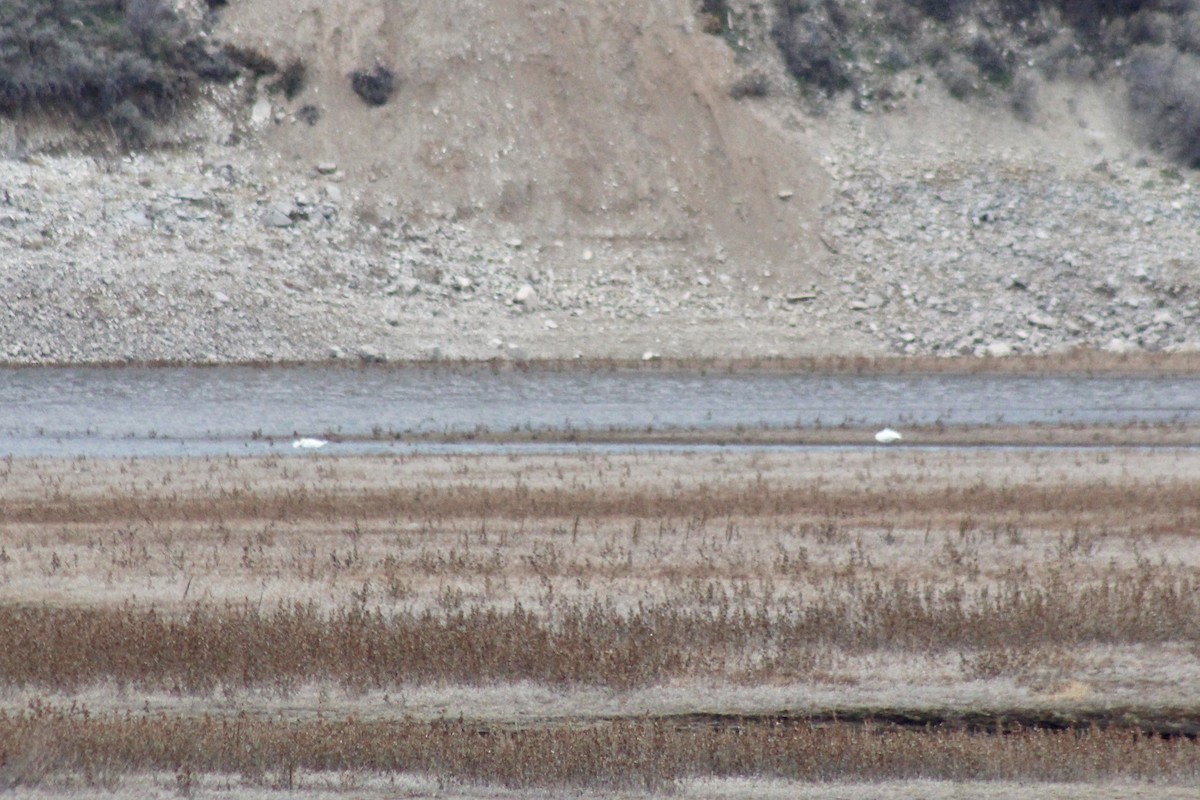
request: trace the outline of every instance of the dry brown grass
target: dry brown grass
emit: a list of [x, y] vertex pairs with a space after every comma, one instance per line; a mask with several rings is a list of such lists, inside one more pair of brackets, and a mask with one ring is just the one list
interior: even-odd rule
[[[689, 776], [758, 775], [808, 779], [988, 778], [1021, 780], [1190, 779], [1198, 761], [1185, 743], [1086, 729], [979, 736], [960, 730], [741, 724], [716, 728], [660, 718], [662, 706], [641, 704], [653, 717], [594, 725], [598, 713], [555, 712], [559, 727], [481, 723], [444, 726], [398, 717], [413, 707], [386, 697], [444, 690], [470, 698], [509, 685], [548, 687], [565, 695], [668, 696], [676, 713], [721, 706], [720, 692], [779, 688], [755, 707], [883, 711], [896, 704], [917, 717], [948, 698], [991, 698], [993, 717], [1024, 703], [1030, 721], [1061, 708], [1075, 721], [1132, 709], [1135, 729], [1191, 730], [1200, 716], [1179, 676], [1200, 658], [1200, 455], [1190, 450], [891, 451], [493, 457], [313, 458], [0, 462], [0, 681], [6, 694], [0, 749], [35, 773], [178, 769], [239, 771], [270, 783], [295, 770], [388, 769], [523, 786], [571, 784], [662, 788]], [[369, 699], [383, 693], [383, 708], [333, 723], [319, 709], [264, 718], [328, 690]], [[868, 678], [857, 663], [909, 664], [905, 679], [923, 683], [910, 701], [886, 692], [900, 667], [880, 667]], [[106, 709], [86, 716], [38, 704], [40, 695], [83, 702]], [[166, 715], [134, 713], [153, 698], [180, 698]], [[1146, 723], [1163, 704], [1171, 706], [1170, 727]], [[1102, 688], [1127, 687], [1115, 701]]]
[[0, 714], [1, 779], [10, 786], [34, 783], [51, 773], [65, 771], [109, 776], [126, 772], [174, 770], [183, 785], [197, 772], [235, 773], [250, 781], [291, 789], [299, 772], [351, 770], [427, 773], [448, 781], [489, 783], [515, 788], [580, 785], [595, 788], [637, 788], [660, 792], [682, 778], [749, 775], [807, 781], [900, 779], [1082, 781], [1126, 779], [1187, 783], [1200, 779], [1200, 745], [1184, 737], [1168, 739], [1116, 730], [1011, 731], [980, 734], [951, 729], [911, 731], [884, 725], [682, 725], [649, 719], [523, 729], [485, 728], [462, 722], [369, 722], [353, 719], [282, 722], [251, 718], [173, 717], [150, 715], [94, 715], [85, 710], [38, 706], [17, 714]]
[[[870, 482], [868, 464], [863, 486], [842, 487], [819, 480], [795, 484], [729, 473], [721, 483], [666, 481], [650, 487], [619, 479], [597, 485], [529, 485], [518, 472], [509, 485], [477, 485], [468, 465], [458, 480], [427, 481], [422, 485], [345, 485], [336, 480], [297, 480], [286, 486], [251, 484], [213, 487], [211, 491], [173, 490], [169, 472], [158, 485], [109, 486], [101, 493], [72, 493], [48, 477], [41, 492], [13, 493], [0, 498], [0, 524], [132, 523], [314, 520], [335, 523], [359, 520], [510, 520], [627, 518], [716, 520], [734, 517], [794, 517], [873, 524], [896, 523], [944, 525], [948, 519], [969, 515], [982, 519], [1071, 519], [1074, 523], [1101, 520], [1110, 526], [1134, 526], [1140, 531], [1195, 530], [1200, 519], [1200, 476], [1187, 474], [1141, 482], [1133, 474], [1121, 483], [1031, 481], [999, 486], [982, 480], [949, 485], [921, 486], [921, 474], [910, 475], [901, 491], [883, 475]], [[1105, 451], [1078, 456], [1079, 460], [1111, 457]], [[953, 458], [953, 454], [923, 455], [930, 461]]]
[[349, 688], [386, 688], [428, 682], [479, 684], [518, 680], [593, 684], [622, 688], [686, 677], [796, 677], [812, 669], [828, 651], [932, 655], [949, 651], [970, 653], [969, 670], [984, 677], [1028, 668], [1032, 655], [1048, 648], [1172, 642], [1200, 646], [1200, 579], [1185, 574], [1168, 579], [1148, 568], [1139, 578], [1120, 575], [1082, 587], [1056, 581], [1017, 581], [968, 593], [961, 586], [913, 585], [906, 583], [848, 582], [813, 596], [751, 597], [749, 603], [723, 593], [695, 602], [622, 610], [601, 602], [557, 604], [541, 614], [518, 605], [507, 610], [484, 607], [388, 613], [361, 605], [321, 613], [314, 604], [290, 603], [264, 612], [253, 606], [195, 604], [183, 615], [164, 614], [153, 609], [0, 605], [0, 675], [9, 684], [68, 691], [99, 682], [194, 693], [267, 687], [284, 693], [311, 680], [336, 681]]

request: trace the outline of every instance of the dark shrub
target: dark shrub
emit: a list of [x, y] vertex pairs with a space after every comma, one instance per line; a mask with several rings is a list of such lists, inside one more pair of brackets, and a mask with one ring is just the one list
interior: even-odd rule
[[369, 106], [382, 106], [389, 100], [394, 90], [394, 77], [392, 71], [381, 65], [377, 65], [372, 72], [356, 71], [351, 76], [351, 85], [353, 89]]
[[318, 107], [310, 104], [301, 107], [296, 114], [297, 118], [311, 126], [315, 125], [321, 117], [321, 113]]
[[241, 47], [227, 43], [221, 48], [224, 55], [240, 67], [250, 72], [257, 77], [276, 73], [280, 70], [277, 62], [268, 55], [252, 48]]
[[982, 35], [976, 37], [968, 48], [966, 54], [969, 59], [977, 68], [982, 77], [991, 82], [1006, 85], [1011, 82], [1012, 74], [1012, 53], [1007, 53], [992, 39]]
[[1014, 80], [1010, 100], [1010, 106], [1015, 116], [1023, 122], [1033, 122], [1037, 116], [1038, 106], [1038, 85], [1035, 79], [1027, 74], [1021, 74]]
[[143, 146], [149, 143], [153, 130], [153, 124], [131, 100], [124, 100], [115, 107], [108, 115], [108, 119], [118, 137], [123, 141], [133, 145]]
[[729, 12], [727, 0], [702, 0], [700, 9], [703, 31], [708, 34], [719, 35], [727, 32], [729, 24]]
[[289, 100], [294, 99], [303, 89], [306, 83], [307, 69], [303, 61], [297, 57], [288, 62], [281, 72], [279, 78], [269, 87], [270, 91], [277, 92], [282, 91]]
[[1172, 157], [1193, 168], [1200, 168], [1200, 58], [1165, 47], [1140, 49], [1131, 61], [1128, 73], [1132, 106], [1147, 137], [1152, 144]]
[[926, 16], [943, 23], [949, 23], [957, 20], [971, 5], [970, 0], [907, 0]]
[[847, 89], [852, 85], [850, 66], [845, 49], [838, 40], [836, 27], [815, 17], [801, 16], [789, 20], [781, 17], [774, 30], [774, 36], [790, 72], [801, 81], [817, 88], [828, 97]]
[[768, 78], [760, 72], [753, 72], [738, 79], [729, 89], [730, 97], [734, 99], [753, 98], [760, 98], [768, 96], [770, 88]]
[[938, 64], [936, 71], [939, 78], [950, 94], [957, 99], [963, 100], [977, 93], [980, 87], [977, 80], [978, 72], [967, 60], [957, 54], [953, 54], [945, 60]]
[[125, 0], [123, 10], [125, 27], [139, 42], [144, 50], [148, 50], [177, 38], [181, 32], [182, 25], [172, 8], [161, 0]]

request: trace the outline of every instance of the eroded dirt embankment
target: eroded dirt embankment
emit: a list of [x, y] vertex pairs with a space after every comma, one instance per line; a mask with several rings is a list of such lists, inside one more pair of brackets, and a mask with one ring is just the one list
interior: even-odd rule
[[[1192, 279], [1200, 206], [1188, 173], [1139, 148], [1116, 87], [1059, 82], [1043, 85], [1036, 115], [1024, 121], [982, 99], [953, 101], [935, 80], [910, 82], [886, 114], [831, 105], [821, 117], [803, 104], [764, 31], [732, 41], [706, 33], [691, 2], [605, 2], [530, 10], [515, 0], [416, 4], [265, 1], [227, 5], [212, 35], [285, 63], [298, 56], [308, 64], [308, 84], [292, 98], [269, 90], [273, 77], [217, 89], [195, 114], [159, 132], [166, 146], [132, 155], [76, 155], [71, 134], [27, 120], [0, 128], [11, 157], [1, 162], [0, 362], [268, 362], [305, 360], [749, 358], [879, 354], [997, 356], [1062, 352], [1078, 346], [1118, 354], [1196, 349], [1200, 305]], [[350, 89], [349, 73], [387, 62], [397, 77], [389, 103], [368, 107]], [[747, 75], [765, 75], [766, 95], [730, 93]]]

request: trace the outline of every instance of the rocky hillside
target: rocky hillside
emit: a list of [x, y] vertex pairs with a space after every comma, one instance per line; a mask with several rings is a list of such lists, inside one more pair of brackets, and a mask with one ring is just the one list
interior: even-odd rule
[[[892, 353], [1006, 355], [1086, 346], [1119, 351], [1188, 349], [1200, 345], [1199, 206], [1189, 168], [1130, 116], [1125, 73], [1024, 74], [1019, 96], [1011, 82], [964, 95], [943, 79], [947, 69], [914, 58], [883, 82], [862, 37], [841, 48], [847, 79], [828, 88], [798, 78], [788, 47], [806, 22], [789, 3], [604, 0], [587, 4], [531, 4], [514, 0], [379, 3], [372, 0], [232, 0], [182, 8], [244, 66], [238, 78], [204, 88], [190, 112], [146, 131], [150, 145], [125, 153], [56, 120], [24, 113], [0, 122], [0, 359], [20, 363], [150, 360], [223, 361], [321, 359], [746, 356]], [[275, 68], [250, 69], [255, 53]]]

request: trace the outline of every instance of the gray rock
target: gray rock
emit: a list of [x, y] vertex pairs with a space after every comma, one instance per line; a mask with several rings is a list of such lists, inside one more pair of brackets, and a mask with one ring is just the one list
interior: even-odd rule
[[1114, 337], [1104, 344], [1101, 349], [1108, 353], [1121, 354], [1135, 352], [1141, 348], [1137, 343], [1124, 338]]
[[361, 361], [365, 363], [382, 363], [386, 362], [386, 356], [373, 346], [365, 345], [358, 348], [358, 356]]
[[859, 311], [881, 309], [886, 303], [886, 299], [882, 296], [876, 293], [871, 293], [864, 297], [851, 301], [849, 305], [849, 309]]
[[1055, 317], [1045, 314], [1035, 312], [1028, 315], [1027, 320], [1029, 324], [1035, 327], [1048, 330], [1057, 328], [1059, 323]]
[[383, 290], [386, 295], [392, 296], [397, 295], [412, 296], [420, 293], [421, 289], [421, 282], [415, 278], [410, 276], [402, 276], [389, 285]]
[[175, 198], [190, 203], [198, 205], [207, 205], [210, 201], [208, 194], [202, 190], [194, 186], [183, 186], [170, 194]]
[[128, 209], [124, 214], [125, 220], [136, 227], [148, 228], [152, 226], [152, 222], [150, 218], [144, 210], [140, 208]]
[[530, 284], [523, 284], [517, 291], [513, 297], [514, 302], [520, 304], [526, 304], [532, 300], [536, 292]]
[[269, 99], [265, 96], [260, 96], [253, 105], [251, 111], [251, 124], [256, 128], [262, 128], [272, 119], [272, 107]]
[[270, 208], [262, 215], [261, 220], [264, 225], [268, 227], [279, 228], [286, 228], [293, 225], [293, 220], [289, 215], [276, 208]]

